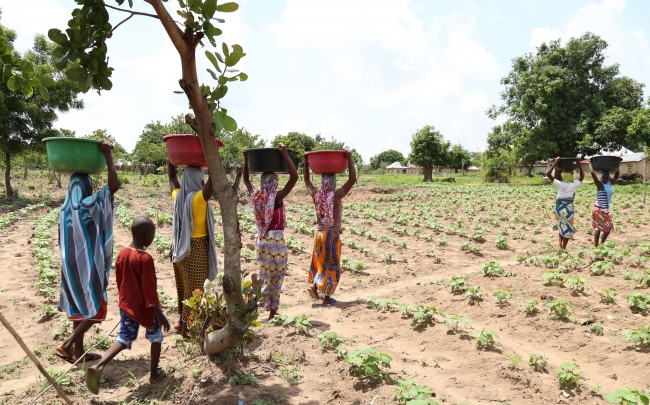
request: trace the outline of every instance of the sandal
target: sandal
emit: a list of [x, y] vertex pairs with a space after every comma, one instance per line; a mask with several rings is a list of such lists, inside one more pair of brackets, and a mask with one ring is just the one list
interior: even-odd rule
[[98, 395], [101, 376], [102, 373], [92, 367], [87, 369], [86, 380], [86, 385], [89, 391], [94, 394]]
[[316, 300], [320, 299], [319, 295], [318, 295], [317, 291], [316, 291], [311, 287], [310, 287], [306, 289], [311, 298]]
[[338, 301], [335, 299], [333, 298], [332, 297], [328, 303], [323, 302], [323, 304], [321, 305], [325, 306], [336, 305]]

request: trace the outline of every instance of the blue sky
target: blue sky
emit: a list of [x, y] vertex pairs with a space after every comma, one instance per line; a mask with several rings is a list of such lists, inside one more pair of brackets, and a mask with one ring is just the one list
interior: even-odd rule
[[[650, 86], [650, 2], [643, 0], [560, 1], [556, 0], [479, 1], [391, 0], [289, 0], [283, 1], [243, 0], [237, 13], [225, 15], [223, 42], [241, 44], [247, 55], [240, 64], [250, 80], [231, 85], [225, 103], [240, 126], [267, 139], [291, 131], [332, 136], [357, 149], [366, 159], [390, 147], [407, 154], [412, 133], [426, 124], [435, 126], [448, 139], [473, 151], [485, 149], [486, 134], [495, 123], [484, 114], [491, 104], [499, 104], [500, 78], [507, 74], [512, 58], [534, 50], [542, 42], [559, 38], [565, 40], [591, 30], [609, 42], [607, 63], [620, 63], [621, 73]], [[75, 130], [79, 136], [104, 127], [128, 149], [132, 149], [145, 124], [188, 111], [184, 95], [177, 95], [180, 67], [177, 54], [156, 19], [136, 16], [116, 31], [109, 44], [110, 65], [115, 68], [113, 90], [97, 95], [94, 91], [83, 96], [87, 109], [62, 115], [56, 126]], [[35, 33], [46, 33], [50, 27], [64, 28], [75, 3], [71, 0], [0, 0], [3, 11], [2, 23], [18, 32], [17, 48], [27, 50]], [[206, 62], [201, 49], [199, 74], [207, 84], [211, 79], [205, 70]], [[111, 11], [111, 21], [114, 25], [128, 14]], [[150, 11], [150, 7], [141, 0], [135, 0], [137, 10]], [[178, 7], [171, 0], [168, 7]]]

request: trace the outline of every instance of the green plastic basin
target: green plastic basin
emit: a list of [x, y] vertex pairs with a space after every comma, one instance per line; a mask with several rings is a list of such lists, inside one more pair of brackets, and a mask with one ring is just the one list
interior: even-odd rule
[[99, 146], [101, 142], [97, 140], [66, 137], [50, 137], [44, 139], [49, 165], [53, 171], [61, 173], [77, 173], [96, 174], [102, 172], [106, 167], [106, 160]]

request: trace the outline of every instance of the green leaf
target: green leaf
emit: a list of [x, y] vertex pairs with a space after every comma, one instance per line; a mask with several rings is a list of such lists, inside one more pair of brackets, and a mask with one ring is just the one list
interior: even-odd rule
[[218, 80], [217, 76], [215, 72], [208, 68], [209, 69], [206, 69], [210, 74], [214, 80]]
[[64, 34], [59, 29], [53, 28], [48, 31], [48, 38], [54, 42], [61, 45], [62, 44], [66, 43], [68, 41], [68, 37]]
[[40, 88], [39, 86], [39, 93], [41, 97], [42, 98], [46, 101], [49, 101], [49, 93], [47, 89], [45, 87], [41, 86]]
[[216, 10], [220, 12], [229, 13], [238, 10], [239, 6], [238, 4], [233, 2], [228, 2], [230, 3], [225, 3], [221, 4], [216, 7]]
[[12, 91], [12, 92], [17, 90], [16, 80], [16, 76], [14, 75], [15, 76], [11, 76], [7, 82], [7, 85], [10, 91]]
[[203, 4], [203, 14], [202, 12], [203, 17], [207, 20], [211, 19], [214, 15], [214, 14], [217, 9], [217, 0], [206, 0]]
[[235, 120], [231, 117], [226, 115], [224, 117], [224, 129], [228, 132], [233, 132], [237, 130], [237, 124]]
[[236, 65], [239, 61], [243, 55], [239, 54], [235, 54], [233, 53], [225, 58], [225, 62], [226, 66], [231, 67]]
[[66, 77], [72, 81], [77, 82], [84, 80], [85, 77], [87, 73], [85, 69], [81, 67], [77, 66], [73, 66], [66, 71]]
[[[208, 21], [206, 21], [203, 26], [204, 31], [206, 35], [210, 39], [212, 43], [213, 42], [213, 38], [222, 34], [222, 30], [216, 27]], [[215, 44], [212, 46], [216, 46], [216, 42]]]
[[221, 73], [221, 70], [218, 63], [216, 57], [215, 59], [215, 54], [212, 53], [208, 51], [204, 51], [206, 56], [210, 61], [216, 69], [218, 71]]
[[95, 81], [99, 88], [106, 90], [110, 90], [112, 87], [112, 83], [109, 78], [105, 75], [99, 74], [99, 73], [95, 75]]
[[176, 94], [184, 94], [184, 92], [182, 91], [172, 91]]
[[225, 56], [228, 57], [230, 54], [227, 44], [224, 41], [222, 44], [222, 50]]

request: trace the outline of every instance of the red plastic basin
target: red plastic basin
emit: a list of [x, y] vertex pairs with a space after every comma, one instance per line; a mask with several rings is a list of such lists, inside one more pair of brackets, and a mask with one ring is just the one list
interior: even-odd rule
[[[208, 166], [198, 136], [190, 134], [168, 134], [163, 139], [167, 145], [168, 156], [171, 163], [176, 167], [185, 168], [189, 166], [199, 167], [205, 170]], [[223, 142], [217, 138], [216, 141], [218, 150], [223, 145]]]
[[318, 174], [337, 174], [344, 173], [348, 166], [348, 162], [344, 150], [322, 150], [320, 151], [312, 151], [306, 153], [309, 165], [313, 173]]

